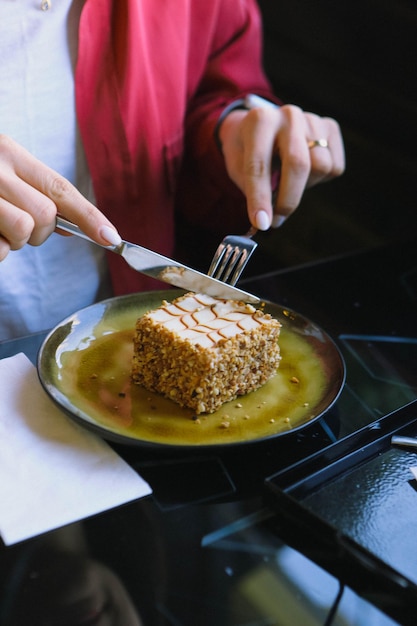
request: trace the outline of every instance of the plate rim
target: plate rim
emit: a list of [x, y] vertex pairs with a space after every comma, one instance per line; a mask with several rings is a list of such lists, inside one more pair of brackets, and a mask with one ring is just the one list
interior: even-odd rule
[[346, 381], [346, 365], [342, 352], [333, 338], [321, 327], [309, 318], [287, 306], [265, 299], [261, 299], [262, 305], [276, 307], [286, 312], [289, 317], [294, 316], [309, 326], [316, 328], [331, 346], [339, 363], [338, 378], [335, 382], [336, 391], [326, 407], [311, 419], [296, 426], [287, 431], [283, 431], [243, 441], [230, 441], [210, 443], [174, 443], [153, 441], [130, 436], [107, 428], [97, 423], [83, 411], [79, 410], [79, 414], [68, 406], [61, 398], [65, 399], [65, 395], [44, 377], [43, 360], [49, 345], [63, 327], [69, 324], [77, 317], [99, 307], [106, 309], [109, 305], [139, 298], [143, 300], [150, 297], [162, 300], [173, 299], [187, 292], [179, 289], [167, 289], [139, 292], [115, 296], [101, 300], [80, 309], [63, 319], [50, 330], [45, 337], [38, 351], [36, 362], [37, 375], [41, 385], [50, 398], [69, 418], [107, 441], [132, 447], [139, 447], [150, 450], [192, 452], [220, 449], [224, 450], [244, 446], [251, 446], [281, 439], [305, 429], [316, 422], [329, 412], [341, 395]]

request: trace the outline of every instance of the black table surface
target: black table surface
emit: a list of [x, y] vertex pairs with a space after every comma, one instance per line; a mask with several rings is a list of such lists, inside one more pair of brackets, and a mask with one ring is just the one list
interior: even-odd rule
[[[68, 626], [96, 624], [198, 626], [354, 624], [381, 624], [408, 623], [409, 608], [417, 605], [417, 566], [416, 551], [409, 527], [410, 553], [397, 558], [381, 539], [376, 549], [372, 541], [372, 524], [359, 523], [369, 514], [373, 520], [378, 502], [368, 475], [377, 479], [384, 503], [384, 471], [389, 478], [391, 464], [374, 461], [391, 452], [388, 439], [397, 422], [416, 435], [413, 407], [397, 419], [396, 410], [410, 405], [417, 396], [417, 242], [412, 240], [241, 281], [244, 289], [303, 314], [326, 330], [340, 348], [347, 366], [346, 384], [336, 404], [325, 416], [297, 433], [263, 443], [200, 454], [161, 453], [112, 443], [117, 452], [151, 484], [153, 495], [10, 547], [1, 546], [0, 625]], [[347, 555], [330, 541], [332, 531], [348, 535], [352, 528], [352, 540], [378, 559], [381, 574], [364, 579], [364, 554], [357, 551], [358, 575], [353, 579], [342, 572], [352, 566], [352, 551]], [[0, 344], [0, 359], [23, 351], [34, 363], [45, 334], [39, 334]], [[311, 485], [311, 461], [325, 452], [328, 464], [337, 467], [330, 482], [325, 475], [320, 484]], [[395, 503], [383, 508], [384, 519], [378, 521], [378, 534], [396, 516]], [[339, 466], [350, 453], [352, 477], [347, 480]], [[345, 494], [362, 481], [360, 503]], [[318, 520], [324, 546], [309, 533]], [[303, 488], [293, 490], [290, 484], [295, 467]], [[364, 431], [374, 454], [362, 457]], [[407, 498], [417, 501], [409, 474]], [[288, 501], [296, 506], [296, 521], [287, 512]], [[322, 557], [325, 550], [335, 551], [332, 559]], [[383, 438], [372, 435], [382, 426]]]

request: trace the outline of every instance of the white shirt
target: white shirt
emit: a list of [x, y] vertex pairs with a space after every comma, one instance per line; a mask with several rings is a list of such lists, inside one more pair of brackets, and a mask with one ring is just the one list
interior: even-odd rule
[[[90, 200], [94, 200], [89, 174], [78, 133], [75, 113], [73, 69], [77, 46], [78, 21], [84, 0], [53, 0], [49, 10], [41, 11], [41, 0], [0, 0], [0, 132], [9, 135], [39, 159], [70, 180]], [[0, 265], [0, 340], [50, 328], [71, 313], [99, 299], [111, 295], [104, 250], [77, 237], [65, 237], [54, 234], [40, 247], [25, 246], [20, 251], [12, 251]]]

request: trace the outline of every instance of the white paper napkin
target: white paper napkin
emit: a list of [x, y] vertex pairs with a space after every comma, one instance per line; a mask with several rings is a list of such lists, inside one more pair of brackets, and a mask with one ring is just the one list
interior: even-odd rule
[[54, 404], [44, 391], [38, 379], [36, 370], [24, 354], [0, 360], [0, 533], [5, 543], [9, 545], [150, 494], [152, 488], [100, 438], [84, 429], [65, 416]]

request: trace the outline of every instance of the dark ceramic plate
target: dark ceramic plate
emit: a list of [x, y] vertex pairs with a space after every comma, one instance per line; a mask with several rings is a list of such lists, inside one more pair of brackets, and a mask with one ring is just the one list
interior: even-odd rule
[[164, 299], [171, 300], [184, 292], [170, 290], [143, 293], [113, 298], [83, 309], [61, 322], [47, 337], [41, 347], [38, 358], [38, 374], [43, 387], [57, 405], [73, 419], [107, 439], [120, 443], [152, 447], [179, 447], [194, 448], [212, 446], [230, 446], [284, 436], [301, 428], [322, 416], [335, 402], [344, 384], [345, 370], [343, 358], [333, 341], [324, 331], [301, 315], [276, 304], [266, 303], [265, 309], [282, 323], [280, 342], [282, 360], [276, 375], [260, 389], [223, 405], [218, 411], [210, 415], [195, 416], [192, 411], [180, 407], [171, 401], [131, 383], [130, 372], [132, 353], [132, 339], [136, 319], [148, 310], [159, 306]]

